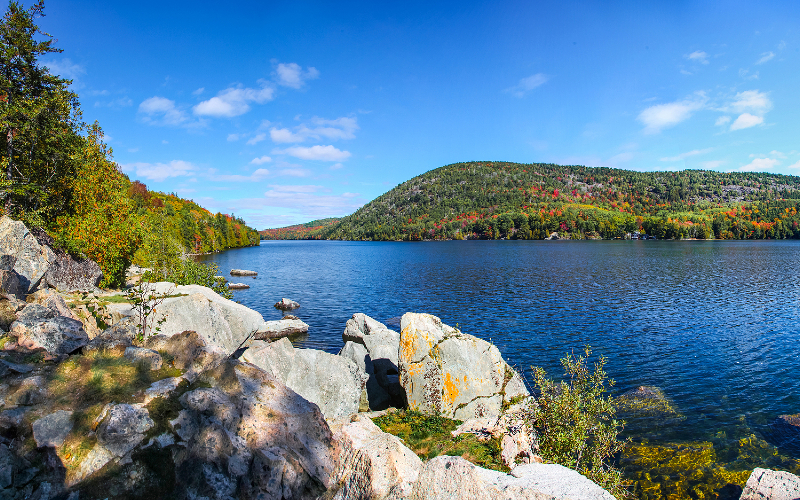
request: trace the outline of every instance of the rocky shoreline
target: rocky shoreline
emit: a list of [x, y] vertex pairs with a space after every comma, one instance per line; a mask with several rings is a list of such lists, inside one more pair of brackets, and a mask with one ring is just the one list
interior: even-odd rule
[[[537, 405], [523, 381], [492, 344], [444, 324], [436, 316], [408, 312], [401, 318], [399, 333], [361, 312], [348, 320], [342, 336], [345, 345], [338, 354], [293, 347], [287, 336], [309, 330], [305, 323], [292, 317], [266, 322], [259, 313], [197, 285], [153, 284], [153, 293], [165, 297], [151, 319], [160, 329], [144, 340], [138, 334], [135, 309], [120, 292], [98, 290], [99, 269], [58, 254], [19, 223], [3, 217], [0, 228], [0, 498], [18, 499], [171, 498], [246, 499], [289, 498], [352, 499], [613, 499], [611, 494], [574, 470], [542, 461], [526, 416]], [[504, 472], [480, 467], [460, 457], [442, 456], [423, 461], [398, 437], [380, 430], [372, 418], [401, 408], [463, 421], [453, 433], [494, 437], [500, 442]], [[741, 498], [800, 498], [800, 479], [790, 473], [755, 469]], [[648, 387], [632, 395], [649, 401], [658, 395]]]

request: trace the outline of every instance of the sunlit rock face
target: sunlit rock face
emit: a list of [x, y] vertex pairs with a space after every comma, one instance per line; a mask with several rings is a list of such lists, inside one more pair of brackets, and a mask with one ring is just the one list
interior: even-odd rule
[[498, 416], [501, 412], [504, 402], [508, 404], [513, 399], [530, 395], [520, 377], [503, 359], [498, 349], [488, 342], [460, 331], [441, 322], [440, 318], [427, 314], [407, 313], [402, 317], [399, 353], [399, 365], [400, 381], [405, 391], [409, 408], [429, 414], [440, 414], [447, 417], [462, 420], [478, 417]]

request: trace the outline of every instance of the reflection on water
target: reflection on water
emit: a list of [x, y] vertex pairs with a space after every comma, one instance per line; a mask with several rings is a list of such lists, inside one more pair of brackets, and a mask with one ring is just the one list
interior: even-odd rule
[[[310, 325], [308, 337], [295, 340], [296, 345], [338, 352], [345, 323], [354, 312], [363, 312], [397, 328], [404, 311], [429, 312], [469, 333], [494, 342], [509, 361], [528, 374], [532, 365], [542, 366], [555, 378], [561, 374], [558, 358], [587, 344], [609, 359], [607, 370], [616, 381], [615, 396], [643, 386], [659, 388], [683, 418], [660, 420], [632, 417], [626, 432], [637, 443], [636, 456], [645, 456], [642, 446], [659, 445], [647, 460], [623, 459], [632, 478], [648, 467], [659, 474], [639, 478], [641, 484], [666, 484], [672, 475], [657, 464], [693, 464], [694, 470], [720, 470], [686, 480], [686, 489], [696, 498], [708, 497], [699, 486], [711, 476], [739, 481], [743, 468], [765, 463], [775, 450], [769, 428], [779, 415], [800, 413], [800, 377], [795, 377], [800, 341], [800, 241], [715, 242], [464, 241], [425, 243], [378, 243], [307, 241], [271, 241], [258, 247], [235, 250], [206, 257], [218, 264], [223, 275], [233, 267], [259, 271], [249, 290], [235, 291], [235, 299], [275, 320], [282, 314], [272, 306], [284, 296], [299, 301], [301, 308], [291, 312]], [[797, 450], [780, 449], [785, 469], [796, 466]], [[667, 498], [674, 494], [648, 486], [654, 498]]]

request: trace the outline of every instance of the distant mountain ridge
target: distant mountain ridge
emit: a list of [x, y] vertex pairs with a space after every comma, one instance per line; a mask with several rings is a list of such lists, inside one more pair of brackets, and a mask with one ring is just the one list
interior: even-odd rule
[[315, 220], [307, 223], [259, 231], [259, 234], [262, 240], [298, 239], [305, 239], [312, 232], [317, 231], [337, 222], [342, 218], [326, 218], [324, 219]]
[[799, 238], [800, 177], [780, 174], [694, 170], [671, 172], [640, 172], [612, 168], [500, 162], [469, 162], [452, 164], [429, 171], [401, 184], [342, 219], [297, 234], [297, 238], [364, 240], [509, 239], [541, 239], [557, 232], [560, 237], [577, 239], [618, 238], [637, 231], [661, 238], [721, 238], [726, 239]]

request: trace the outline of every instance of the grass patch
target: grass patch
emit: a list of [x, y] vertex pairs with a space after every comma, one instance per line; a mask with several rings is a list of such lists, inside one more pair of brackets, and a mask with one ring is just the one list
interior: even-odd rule
[[4, 348], [6, 344], [7, 343], [11, 341], [11, 339], [8, 335], [4, 334], [0, 334], [0, 349], [4, 349]]
[[415, 411], [406, 410], [389, 413], [374, 419], [374, 423], [385, 432], [395, 435], [402, 439], [408, 447], [424, 460], [430, 459], [440, 455], [460, 456], [481, 467], [504, 472], [510, 470], [502, 464], [500, 440], [495, 438], [483, 442], [478, 440], [477, 436], [470, 434], [464, 434], [454, 437], [450, 434], [463, 422], [439, 416], [430, 416]]
[[110, 402], [121, 403], [130, 403], [140, 400], [142, 391], [158, 380], [181, 375], [181, 371], [166, 364], [159, 370], [151, 371], [145, 363], [133, 364], [123, 357], [115, 356], [102, 352], [81, 356], [74, 356], [57, 367], [50, 378], [49, 390], [56, 405], [72, 406], [76, 404], [79, 409]]

